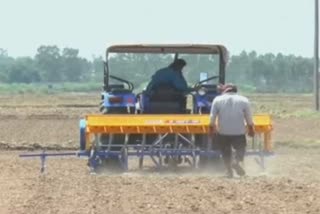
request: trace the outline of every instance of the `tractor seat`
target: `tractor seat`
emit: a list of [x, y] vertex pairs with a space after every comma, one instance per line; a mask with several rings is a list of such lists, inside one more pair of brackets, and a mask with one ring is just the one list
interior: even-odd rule
[[153, 91], [151, 95], [150, 96], [150, 102], [177, 102], [178, 98], [182, 96], [183, 96], [183, 94], [179, 92], [175, 89], [171, 87], [166, 85], [161, 85], [163, 86], [158, 87], [158, 89]]
[[164, 114], [169, 114], [182, 113], [182, 109], [186, 108], [181, 106], [181, 101], [184, 97], [184, 95], [173, 88], [169, 86], [165, 85], [160, 87], [157, 90], [153, 91], [151, 95], [150, 94], [148, 111], [149, 113]]
[[181, 110], [180, 104], [176, 102], [150, 102], [149, 104], [148, 113], [159, 114], [177, 114], [182, 113]]

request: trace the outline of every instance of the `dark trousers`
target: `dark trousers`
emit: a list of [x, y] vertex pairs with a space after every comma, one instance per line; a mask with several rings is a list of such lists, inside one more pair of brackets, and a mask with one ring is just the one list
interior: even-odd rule
[[246, 147], [246, 136], [244, 135], [224, 135], [218, 134], [217, 136], [217, 140], [221, 151], [224, 162], [227, 168], [229, 169], [231, 168], [232, 160], [232, 147], [235, 151], [235, 158], [237, 162], [240, 162], [244, 160], [244, 158]]

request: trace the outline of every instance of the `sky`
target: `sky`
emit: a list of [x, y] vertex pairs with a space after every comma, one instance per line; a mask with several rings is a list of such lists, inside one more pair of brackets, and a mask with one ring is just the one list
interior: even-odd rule
[[56, 45], [60, 48], [68, 47], [80, 49], [80, 55], [89, 59], [93, 56], [103, 56], [107, 46], [115, 44], [156, 43], [195, 43], [224, 44], [232, 54], [239, 54], [242, 50], [249, 51], [255, 50], [258, 54], [273, 53], [293, 54], [298, 56], [313, 57], [314, 35], [314, 0], [27, 0], [0, 0], [0, 48], [6, 49], [9, 55], [14, 57], [25, 56], [34, 56], [38, 47], [42, 45]]

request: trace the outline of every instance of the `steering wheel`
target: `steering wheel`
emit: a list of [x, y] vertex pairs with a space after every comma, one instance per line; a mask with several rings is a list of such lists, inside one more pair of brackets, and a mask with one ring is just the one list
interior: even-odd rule
[[127, 85], [129, 90], [132, 91], [133, 91], [134, 87], [134, 84], [131, 82], [127, 80], [125, 80], [121, 78], [117, 77], [113, 75], [109, 75], [110, 78], [117, 80], [126, 84]]

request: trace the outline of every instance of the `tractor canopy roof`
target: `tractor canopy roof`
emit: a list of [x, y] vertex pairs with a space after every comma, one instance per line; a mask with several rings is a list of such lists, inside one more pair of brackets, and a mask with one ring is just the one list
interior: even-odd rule
[[110, 46], [107, 50], [107, 54], [110, 53], [146, 53], [173, 54], [177, 53], [186, 54], [218, 54], [222, 56], [224, 62], [225, 64], [228, 60], [228, 52], [226, 48], [222, 45], [204, 44], [135, 44], [131, 45], [116, 45]]

